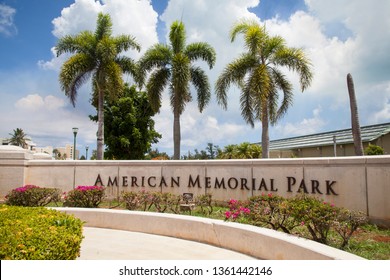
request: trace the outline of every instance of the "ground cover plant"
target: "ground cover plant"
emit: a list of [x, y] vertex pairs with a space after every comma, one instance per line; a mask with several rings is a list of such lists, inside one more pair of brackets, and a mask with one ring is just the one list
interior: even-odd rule
[[70, 215], [51, 209], [40, 207], [27, 207], [13, 206], [2, 204], [0, 208], [0, 259], [5, 260], [75, 260], [79, 255], [82, 238], [82, 221]]

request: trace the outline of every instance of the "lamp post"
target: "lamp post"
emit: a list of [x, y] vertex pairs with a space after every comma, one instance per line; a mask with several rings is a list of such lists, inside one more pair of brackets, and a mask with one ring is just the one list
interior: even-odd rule
[[88, 160], [88, 151], [89, 147], [87, 144], [86, 149], [86, 160]]
[[74, 135], [74, 139], [73, 154], [73, 160], [77, 159], [76, 158], [76, 138], [78, 130], [79, 129], [75, 127], [73, 128], [72, 129]]

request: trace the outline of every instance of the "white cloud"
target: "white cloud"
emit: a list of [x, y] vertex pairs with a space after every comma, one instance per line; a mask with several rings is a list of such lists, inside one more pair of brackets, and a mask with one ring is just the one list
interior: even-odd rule
[[15, 104], [15, 107], [18, 109], [30, 111], [46, 110], [51, 111], [56, 110], [60, 108], [65, 106], [65, 101], [62, 99], [51, 95], [44, 97], [44, 98], [37, 94], [32, 94], [18, 100]]
[[72, 142], [72, 127], [77, 126], [79, 129], [78, 137], [81, 137], [85, 143], [95, 143], [97, 127], [96, 123], [90, 121], [86, 113], [66, 105], [68, 102], [61, 98], [50, 95], [44, 96], [40, 94], [31, 94], [17, 100], [14, 105], [15, 110], [13, 111], [12, 118], [5, 125], [9, 131], [16, 127], [20, 127], [40, 146], [50, 145], [51, 146], [60, 146]]
[[275, 128], [283, 138], [286, 137], [286, 138], [290, 137], [316, 133], [322, 129], [326, 123], [321, 116], [322, 108], [318, 107], [319, 108], [314, 109], [312, 113], [312, 118], [306, 118], [296, 123], [292, 123], [288, 122], [282, 125], [277, 125]]
[[[377, 0], [374, 4], [365, 0], [350, 1], [346, 0], [305, 0], [308, 7], [307, 12], [297, 11], [285, 20], [275, 17], [264, 22], [269, 32], [283, 36], [289, 46], [305, 48], [313, 64], [314, 78], [312, 85], [305, 93], [301, 94], [295, 73], [288, 73], [288, 78], [294, 82], [294, 105], [278, 125], [269, 129], [273, 139], [308, 134], [329, 130], [345, 128], [350, 120], [349, 104], [346, 80], [347, 73], [351, 73], [354, 77], [360, 115], [360, 123], [364, 125], [390, 121], [390, 79], [388, 75], [390, 67], [390, 22], [386, 13], [390, 10], [390, 0]], [[261, 21], [249, 8], [261, 5], [261, 0], [170, 0], [166, 9], [160, 18], [165, 25], [165, 31], [169, 32], [170, 25], [173, 21], [182, 19], [186, 27], [188, 42], [203, 41], [210, 43], [217, 51], [217, 61], [215, 67], [209, 71], [205, 65], [212, 87], [217, 77], [226, 65], [244, 51], [241, 36], [232, 44], [229, 39], [229, 30], [236, 21], [242, 18], [250, 18]], [[73, 5], [63, 10], [61, 16], [53, 21], [54, 26], [53, 33], [59, 36], [66, 34], [73, 34], [86, 29], [94, 30], [98, 11], [109, 12], [113, 18], [114, 34], [130, 34], [135, 36], [141, 44], [144, 51], [157, 41], [156, 27], [157, 23], [157, 15], [148, 1], [112, 0], [77, 0]], [[188, 105], [182, 116], [182, 153], [196, 148], [203, 149], [209, 141], [220, 146], [248, 141], [260, 142], [261, 126], [257, 124], [254, 130], [242, 120], [239, 104], [239, 91], [235, 88], [230, 89], [228, 111], [223, 111], [216, 103], [213, 91], [210, 103], [202, 115], [197, 111], [196, 98]], [[172, 155], [173, 145], [172, 134], [173, 118], [168, 95], [165, 93], [161, 112], [155, 118], [157, 130], [164, 136], [156, 146]], [[72, 123], [79, 121], [87, 127], [88, 117], [62, 106], [59, 115], [72, 120]], [[58, 70], [64, 57], [60, 57], [39, 65]], [[30, 103], [41, 101], [31, 98]], [[140, 54], [136, 54], [133, 58], [138, 58]], [[66, 128], [62, 133], [69, 133]]]
[[[54, 28], [52, 32], [55, 37], [60, 38], [66, 35], [74, 35], [84, 30], [89, 30], [93, 32], [96, 28], [96, 21], [98, 13], [101, 12], [110, 14], [113, 25], [113, 36], [124, 34], [134, 36], [137, 42], [141, 45], [142, 49], [140, 53], [136, 51], [130, 51], [126, 54], [135, 59], [139, 58], [144, 51], [153, 44], [157, 43], [158, 39], [156, 30], [158, 14], [154, 10], [149, 0], [105, 0], [101, 1], [87, 0], [77, 0], [71, 5], [63, 9], [60, 17], [56, 18], [52, 21]], [[65, 56], [56, 57], [54, 48], [52, 47], [53, 59], [49, 61], [41, 61], [37, 64], [44, 69], [53, 69], [58, 70], [65, 59]]]
[[390, 98], [383, 106], [382, 110], [379, 110], [381, 111], [375, 113], [373, 117], [375, 123], [386, 122], [388, 122], [390, 119]]
[[17, 11], [13, 8], [4, 4], [0, 4], [0, 34], [2, 34], [6, 36], [11, 36], [16, 34], [17, 33], [17, 29], [14, 23], [14, 16], [16, 12]]

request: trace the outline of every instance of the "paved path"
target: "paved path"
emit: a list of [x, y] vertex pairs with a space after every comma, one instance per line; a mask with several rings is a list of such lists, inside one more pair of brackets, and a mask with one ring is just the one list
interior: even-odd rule
[[88, 227], [84, 227], [83, 233], [85, 237], [82, 242], [81, 247], [80, 260], [171, 260], [175, 259], [180, 260], [234, 260], [255, 259], [249, 256], [232, 251], [201, 243], [174, 238], [149, 234], [116, 230]]

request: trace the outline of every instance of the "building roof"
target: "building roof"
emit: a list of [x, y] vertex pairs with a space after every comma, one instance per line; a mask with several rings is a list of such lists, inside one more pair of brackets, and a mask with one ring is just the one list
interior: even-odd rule
[[[321, 133], [289, 138], [274, 140], [270, 141], [270, 150], [281, 150], [314, 147], [326, 146], [333, 145], [334, 141], [334, 135], [336, 138], [336, 144], [348, 144], [353, 143], [352, 129], [343, 129], [345, 130], [340, 130]], [[390, 131], [390, 123], [383, 123], [385, 124], [380, 124], [361, 127], [361, 136], [364, 143], [373, 141], [384, 135], [388, 134]]]

